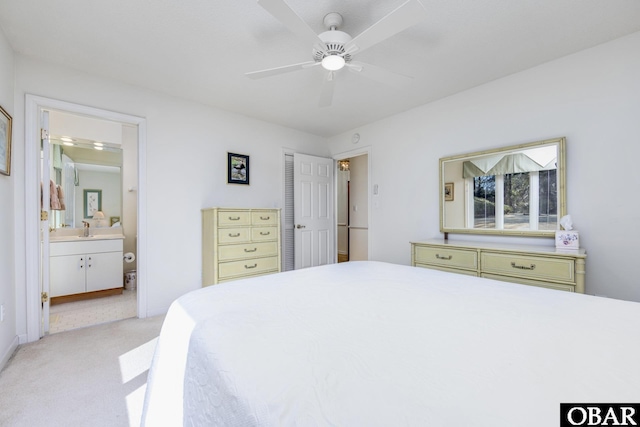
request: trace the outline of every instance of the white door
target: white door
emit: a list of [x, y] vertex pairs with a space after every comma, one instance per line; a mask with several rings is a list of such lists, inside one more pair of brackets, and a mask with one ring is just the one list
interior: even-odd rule
[[294, 158], [294, 224], [295, 269], [303, 268], [333, 263], [335, 258], [334, 249], [334, 231], [333, 185], [334, 161], [330, 159], [300, 154], [295, 153]]
[[48, 111], [41, 110], [41, 136], [42, 158], [41, 168], [42, 198], [40, 229], [40, 252], [41, 256], [40, 261], [41, 268], [40, 285], [40, 295], [42, 296], [40, 334], [41, 337], [49, 332], [49, 302], [50, 298], [49, 279], [49, 222], [48, 218], [50, 214], [50, 193], [49, 189], [51, 162], [49, 136], [49, 115]]

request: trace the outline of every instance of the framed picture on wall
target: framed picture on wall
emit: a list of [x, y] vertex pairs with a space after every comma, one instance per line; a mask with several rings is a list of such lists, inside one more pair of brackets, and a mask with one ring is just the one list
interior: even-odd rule
[[444, 200], [447, 201], [453, 201], [454, 199], [454, 183], [445, 183], [444, 188]]
[[245, 155], [232, 153], [228, 153], [228, 183], [249, 185], [249, 156]]
[[12, 126], [12, 118], [0, 105], [0, 173], [4, 175], [10, 175], [11, 163], [11, 148]]
[[84, 189], [83, 194], [84, 218], [92, 218], [96, 211], [102, 211], [102, 190], [92, 189]]

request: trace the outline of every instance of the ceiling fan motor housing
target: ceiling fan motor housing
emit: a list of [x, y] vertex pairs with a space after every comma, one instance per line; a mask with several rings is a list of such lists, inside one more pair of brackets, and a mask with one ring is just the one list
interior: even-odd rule
[[345, 62], [349, 62], [351, 59], [351, 54], [345, 54], [345, 50], [344, 45], [348, 42], [352, 40], [352, 37], [347, 33], [337, 30], [330, 30], [317, 35], [322, 40], [326, 47], [326, 50], [322, 51], [315, 48], [312, 50], [313, 57], [316, 62], [320, 62], [324, 57], [332, 55], [338, 55], [343, 56]]

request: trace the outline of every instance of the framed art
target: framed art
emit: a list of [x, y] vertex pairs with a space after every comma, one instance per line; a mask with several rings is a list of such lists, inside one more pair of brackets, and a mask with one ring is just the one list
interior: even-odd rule
[[249, 156], [245, 155], [232, 153], [228, 153], [228, 183], [249, 185]]
[[111, 216], [110, 219], [110, 226], [112, 226], [117, 223], [120, 223], [120, 217], [118, 216]]
[[0, 105], [0, 173], [4, 175], [10, 175], [11, 163], [11, 149], [12, 127], [12, 118]]
[[453, 201], [454, 199], [454, 183], [445, 183], [444, 188], [444, 200], [447, 201]]
[[92, 218], [96, 211], [102, 211], [102, 190], [90, 189], [83, 189], [83, 196], [84, 218]]

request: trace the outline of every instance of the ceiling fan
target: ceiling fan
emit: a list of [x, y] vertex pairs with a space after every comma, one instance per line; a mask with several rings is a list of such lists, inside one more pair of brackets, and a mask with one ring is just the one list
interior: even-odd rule
[[418, 23], [426, 18], [427, 12], [419, 0], [408, 0], [357, 36], [353, 38], [348, 34], [337, 29], [344, 23], [341, 14], [333, 12], [326, 15], [323, 22], [328, 31], [317, 34], [282, 0], [257, 0], [260, 5], [290, 30], [312, 46], [312, 60], [300, 63], [246, 73], [245, 75], [253, 79], [267, 77], [321, 65], [327, 72], [323, 81], [319, 105], [323, 107], [331, 105], [337, 71], [344, 68], [390, 86], [399, 87], [411, 81], [411, 77], [395, 73], [373, 65], [353, 60], [355, 55]]

